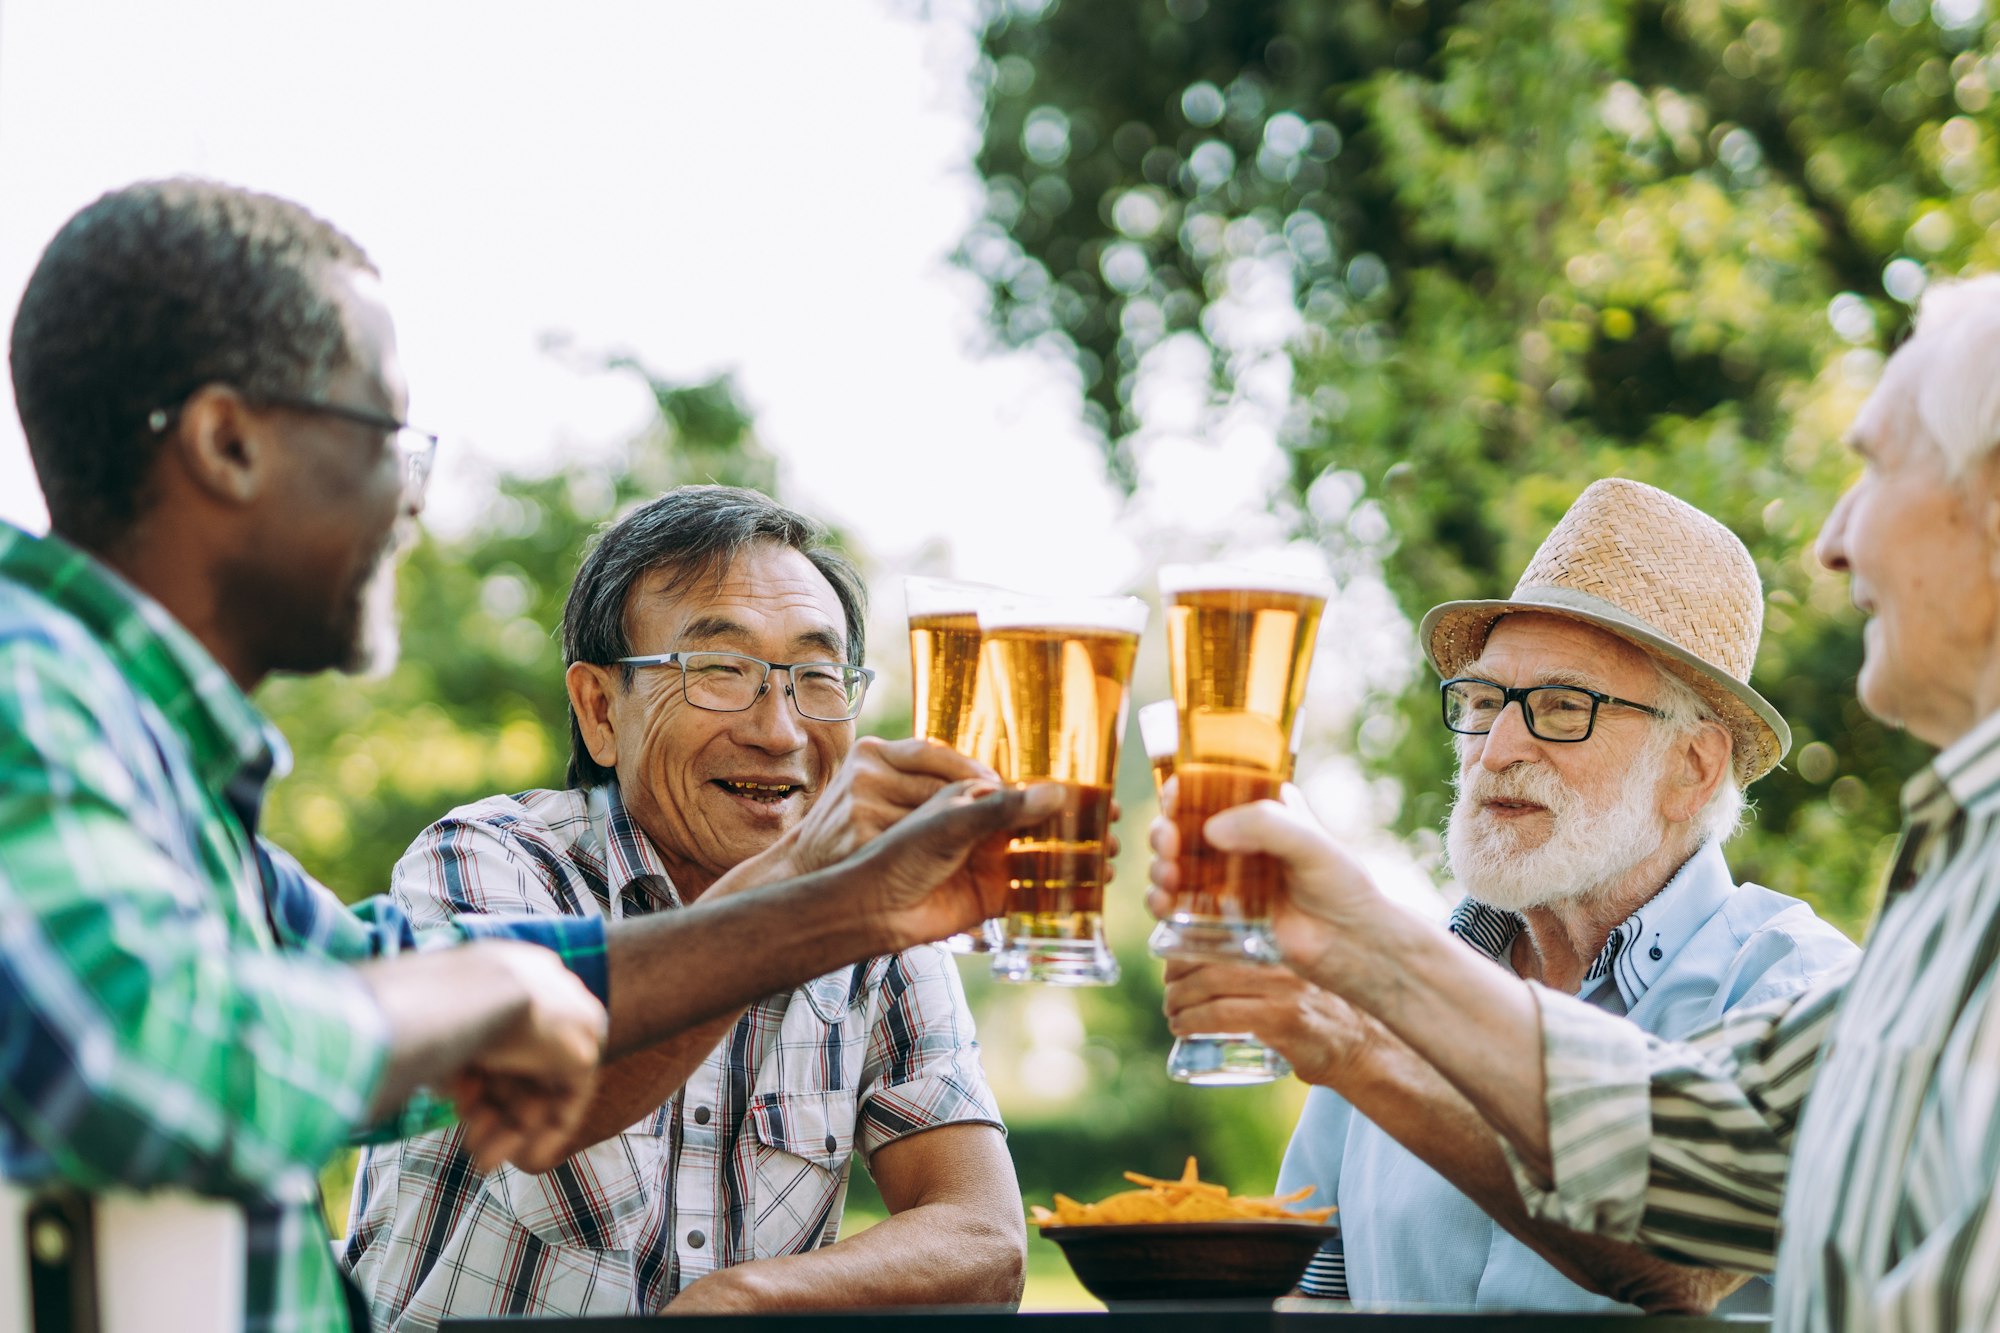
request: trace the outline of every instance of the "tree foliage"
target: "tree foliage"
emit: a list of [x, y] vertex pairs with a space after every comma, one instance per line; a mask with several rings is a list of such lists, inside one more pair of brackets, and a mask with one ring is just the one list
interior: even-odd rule
[[[1851, 930], [1864, 925], [1896, 823], [1895, 792], [1922, 752], [1866, 719], [1852, 697], [1861, 644], [1843, 584], [1810, 559], [1817, 526], [1852, 472], [1838, 439], [1929, 275], [1992, 266], [2000, 197], [1991, 106], [2000, 78], [1982, 5], [1960, 0], [1824, 3], [1819, 0], [1245, 0], [1099, 0], [995, 7], [984, 36], [986, 217], [965, 240], [961, 259], [992, 285], [996, 328], [1013, 343], [1056, 345], [1078, 362], [1114, 477], [1136, 480], [1146, 378], [1170, 346], [1204, 347], [1218, 404], [1255, 368], [1259, 352], [1232, 338], [1227, 306], [1274, 282], [1301, 322], [1289, 351], [1293, 407], [1280, 434], [1289, 481], [1275, 502], [1347, 569], [1378, 568], [1411, 620], [1441, 599], [1502, 594], [1569, 501], [1596, 476], [1627, 475], [1667, 488], [1725, 521], [1753, 550], [1769, 597], [1756, 681], [1794, 726], [1792, 761], [1752, 789], [1758, 816], [1730, 851], [1739, 874], [1809, 898]], [[1429, 682], [1364, 710], [1355, 743], [1365, 763], [1403, 783], [1405, 830], [1436, 829], [1449, 798]]]

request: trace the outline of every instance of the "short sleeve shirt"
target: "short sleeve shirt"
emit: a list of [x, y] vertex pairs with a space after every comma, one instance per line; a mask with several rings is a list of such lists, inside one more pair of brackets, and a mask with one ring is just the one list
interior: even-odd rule
[[[365, 1288], [376, 1321], [386, 1329], [428, 1329], [445, 1316], [645, 1313], [715, 1268], [814, 1249], [836, 1240], [853, 1154], [867, 1158], [898, 1138], [950, 1123], [1001, 1124], [978, 1060], [973, 1022], [950, 955], [933, 945], [859, 963], [753, 1005], [674, 1097], [625, 1131], [538, 1177], [508, 1167], [477, 1177], [454, 1129], [368, 1151], [358, 1176], [343, 1260]], [[625, 810], [614, 786], [491, 798], [455, 811], [419, 837], [396, 868], [394, 896], [419, 922], [487, 913], [620, 917], [682, 908], [656, 851]]]

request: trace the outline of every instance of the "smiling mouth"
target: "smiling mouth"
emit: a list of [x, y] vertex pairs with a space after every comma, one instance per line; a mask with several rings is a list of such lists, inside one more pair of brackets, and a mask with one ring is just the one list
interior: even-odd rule
[[1485, 808], [1490, 812], [1502, 815], [1523, 814], [1544, 811], [1546, 807], [1534, 802], [1501, 799], [1486, 801]]
[[719, 779], [714, 784], [734, 795], [764, 804], [778, 804], [804, 789], [800, 784], [779, 783], [775, 784]]

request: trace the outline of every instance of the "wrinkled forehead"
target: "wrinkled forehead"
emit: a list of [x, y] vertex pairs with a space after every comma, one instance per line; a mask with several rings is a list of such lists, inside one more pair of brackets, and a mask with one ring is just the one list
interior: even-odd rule
[[627, 597], [626, 618], [629, 641], [649, 652], [701, 647], [746, 651], [758, 656], [816, 649], [835, 656], [845, 655], [847, 634], [844, 606], [830, 581], [803, 553], [778, 543], [759, 542], [703, 567], [677, 563], [655, 566], [636, 579]]

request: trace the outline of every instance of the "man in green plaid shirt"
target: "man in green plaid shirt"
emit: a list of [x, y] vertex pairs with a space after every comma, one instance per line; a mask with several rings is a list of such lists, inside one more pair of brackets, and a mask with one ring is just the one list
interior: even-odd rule
[[992, 914], [966, 852], [992, 832], [1039, 819], [1055, 793], [998, 791], [991, 771], [914, 743], [840, 780], [872, 791], [878, 816], [786, 844], [744, 871], [752, 890], [606, 934], [598, 921], [485, 919], [422, 938], [381, 901], [351, 912], [255, 831], [264, 786], [289, 759], [246, 695], [269, 673], [361, 668], [393, 658], [393, 554], [418, 511], [436, 439], [408, 428], [392, 327], [369, 261], [347, 237], [292, 203], [206, 182], [169, 181], [113, 192], [76, 215], [49, 245], [25, 292], [10, 344], [14, 390], [56, 534], [40, 539], [0, 526], [0, 1174], [16, 1185], [102, 1191], [174, 1188], [234, 1203], [246, 1221], [246, 1327], [329, 1331], [355, 1325], [315, 1200], [316, 1171], [338, 1145], [436, 1126], [449, 1096], [477, 1163], [544, 1169], [572, 1151], [600, 1057], [633, 1054], [764, 995], [851, 962], [942, 936]]

